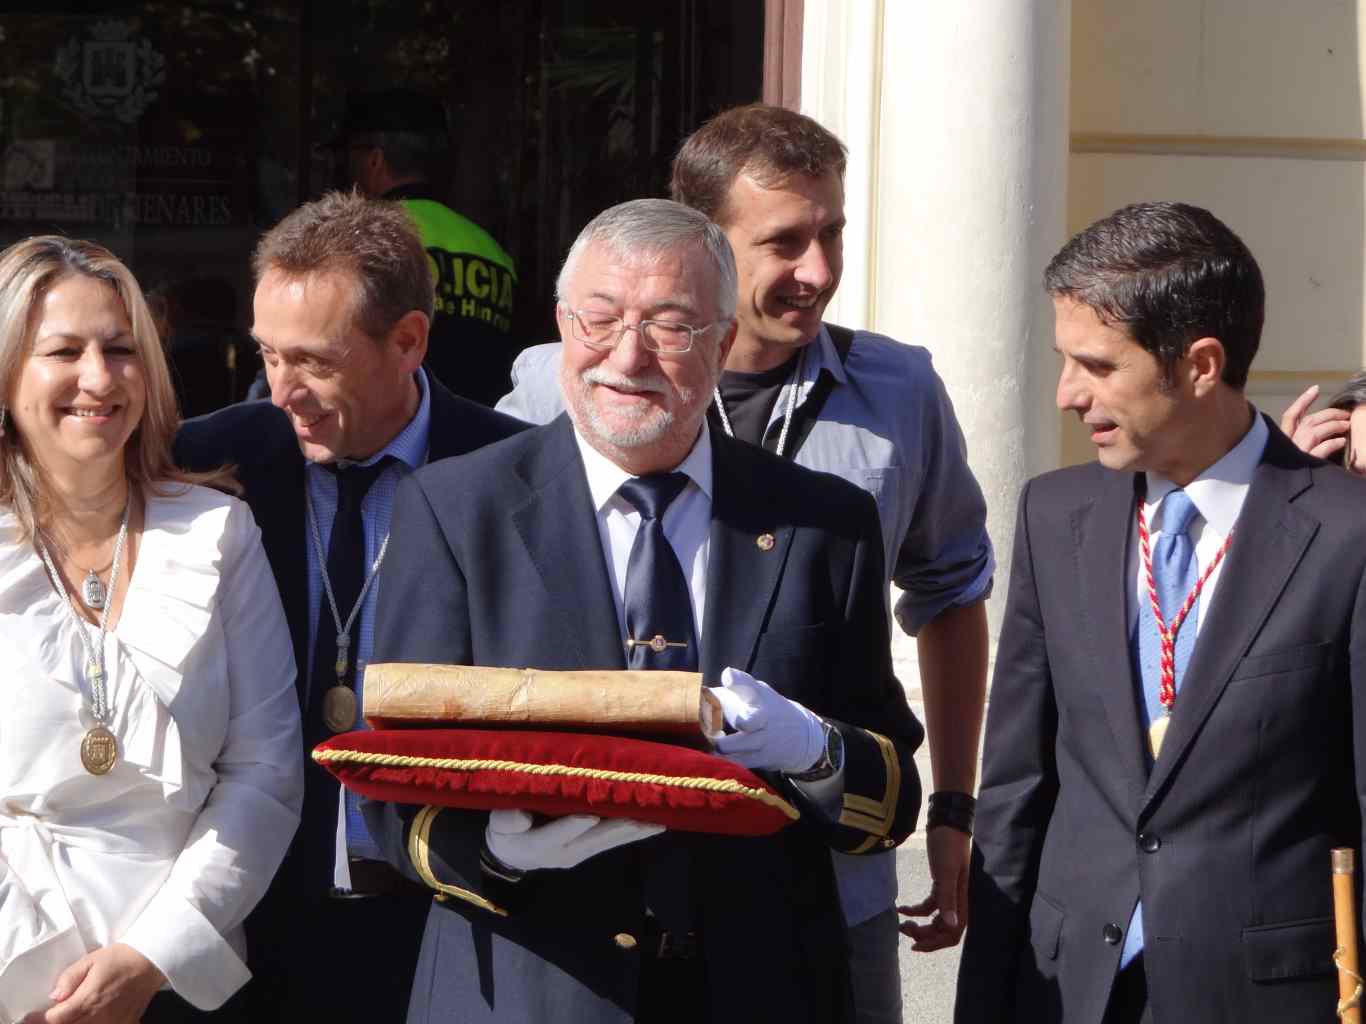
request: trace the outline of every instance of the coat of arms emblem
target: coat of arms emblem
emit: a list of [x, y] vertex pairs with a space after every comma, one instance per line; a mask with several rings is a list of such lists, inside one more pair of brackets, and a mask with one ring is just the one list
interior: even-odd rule
[[62, 96], [71, 107], [86, 117], [111, 117], [124, 124], [134, 123], [159, 95], [157, 88], [165, 82], [165, 59], [146, 38], [136, 36], [127, 21], [105, 20], [91, 24], [88, 38], [73, 37], [57, 51], [54, 70], [62, 85]]

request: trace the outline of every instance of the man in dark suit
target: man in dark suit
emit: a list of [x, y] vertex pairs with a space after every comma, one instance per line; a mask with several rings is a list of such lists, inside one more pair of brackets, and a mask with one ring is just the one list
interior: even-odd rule
[[1297, 448], [1246, 400], [1244, 389], [1263, 323], [1263, 284], [1255, 259], [1235, 234], [1205, 210], [1178, 204], [1139, 204], [1116, 212], [1070, 240], [1046, 270], [1061, 363], [1057, 402], [1089, 427], [1099, 462], [1037, 477], [1022, 494], [1008, 601], [988, 717], [970, 907], [955, 1018], [958, 1022], [1310, 1022], [1332, 1018], [1335, 1000], [1328, 851], [1361, 842], [1366, 758], [1355, 746], [1366, 725], [1366, 486]]
[[[734, 333], [735, 265], [726, 237], [704, 215], [667, 200], [637, 200], [606, 211], [587, 226], [568, 255], [557, 290], [567, 416], [484, 451], [416, 473], [398, 492], [389, 587], [380, 604], [376, 659], [564, 669], [697, 668], [714, 685], [735, 732], [717, 741], [718, 751], [769, 775], [802, 809], [803, 821], [774, 836], [742, 839], [667, 832], [632, 822], [559, 819], [537, 824], [518, 811], [425, 813], [418, 807], [366, 804], [367, 815], [395, 864], [436, 881], [449, 897], [431, 909], [409, 1019], [472, 1022], [845, 1021], [851, 1012], [840, 913], [828, 850], [866, 852], [894, 847], [913, 826], [921, 794], [911, 756], [923, 735], [891, 670], [878, 520], [872, 497], [836, 477], [816, 474], [706, 428], [705, 412]], [[633, 640], [665, 636], [658, 649]]]
[[430, 269], [415, 229], [400, 205], [334, 193], [296, 210], [263, 237], [256, 252], [253, 335], [262, 349], [272, 400], [234, 406], [184, 424], [177, 441], [177, 458], [189, 468], [234, 464], [262, 533], [294, 640], [304, 726], [307, 787], [301, 829], [267, 897], [248, 921], [249, 963], [255, 977], [229, 1009], [251, 1021], [393, 1021], [404, 1014], [429, 893], [391, 870], [366, 832], [354, 802], [342, 804], [336, 783], [306, 756], [316, 742], [357, 725], [361, 671], [370, 654], [375, 599], [385, 588], [384, 549], [398, 480], [426, 462], [467, 452], [516, 432], [524, 425], [451, 394], [421, 369], [434, 297]]

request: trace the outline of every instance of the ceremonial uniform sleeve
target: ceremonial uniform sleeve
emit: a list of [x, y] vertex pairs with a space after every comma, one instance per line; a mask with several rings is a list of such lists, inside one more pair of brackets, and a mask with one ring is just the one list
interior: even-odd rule
[[912, 756], [924, 738], [924, 729], [912, 713], [892, 668], [888, 622], [885, 611], [882, 542], [876, 506], [870, 495], [858, 491], [854, 513], [861, 527], [851, 567], [837, 654], [828, 687], [828, 706], [814, 709], [842, 734], [844, 755], [838, 817], [831, 821], [828, 787], [785, 780], [785, 785], [812, 820], [823, 822], [829, 846], [847, 854], [875, 853], [897, 846], [914, 830], [921, 801], [921, 787]]
[[501, 398], [495, 407], [498, 411], [530, 423], [540, 425], [547, 424], [557, 417], [565, 408], [559, 383], [560, 343], [547, 343], [526, 348], [516, 357], [511, 370], [512, 391]]
[[[999, 1024], [1017, 1019], [1013, 996], [1020, 953], [1028, 939], [1027, 926], [1045, 833], [1057, 799], [1058, 785], [1056, 758], [1057, 713], [1032, 560], [1029, 504], [1030, 484], [1021, 495], [1007, 605], [1001, 632], [986, 729], [982, 782], [978, 798], [970, 888], [968, 925], [959, 975], [955, 1013], [955, 1024]], [[1030, 1008], [1019, 1008], [1027, 1020]]]
[[893, 560], [891, 579], [903, 592], [895, 604], [896, 621], [907, 634], [913, 635], [948, 607], [971, 605], [990, 596], [995, 566], [992, 546], [986, 530], [986, 505], [981, 489], [968, 465], [965, 442], [947, 391], [925, 355], [918, 417], [897, 418], [908, 435], [900, 439], [903, 453], [919, 453], [919, 481], [905, 500], [912, 500], [909, 525], [888, 557]]

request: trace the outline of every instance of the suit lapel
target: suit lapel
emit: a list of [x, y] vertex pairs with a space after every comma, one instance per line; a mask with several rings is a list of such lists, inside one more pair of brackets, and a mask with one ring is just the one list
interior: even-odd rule
[[[701, 667], [706, 683], [717, 684], [722, 669], [728, 666], [749, 668], [793, 540], [793, 528], [764, 498], [767, 492], [752, 479], [746, 480], [737, 457], [736, 443], [713, 431], [713, 492], [704, 623], [701, 638]], [[771, 545], [764, 539], [766, 534], [773, 539]]]
[[510, 515], [550, 599], [548, 607], [559, 610], [563, 636], [578, 654], [577, 663], [586, 666], [625, 669], [625, 651], [586, 477], [568, 417], [563, 415], [541, 431], [541, 443], [529, 449], [518, 470], [530, 489], [529, 499]]
[[1243, 506], [1206, 621], [1201, 624], [1199, 636], [1176, 699], [1171, 724], [1147, 788], [1149, 801], [1158, 793], [1184, 759], [1191, 744], [1221, 696], [1240, 660], [1245, 656], [1303, 556], [1318, 527], [1318, 521], [1289, 504], [1294, 497], [1313, 484], [1310, 473], [1283, 449], [1291, 444], [1273, 428], [1262, 463], [1257, 468]]
[[1128, 572], [1128, 546], [1134, 511], [1134, 477], [1125, 473], [1105, 473], [1103, 487], [1095, 499], [1074, 511], [1072, 520], [1075, 542], [1076, 575], [1081, 582], [1082, 605], [1078, 612], [1084, 641], [1089, 645], [1096, 670], [1094, 684], [1115, 741], [1117, 762], [1137, 793], [1141, 793], [1146, 772], [1145, 758], [1139, 724], [1128, 623], [1128, 593], [1132, 586]]

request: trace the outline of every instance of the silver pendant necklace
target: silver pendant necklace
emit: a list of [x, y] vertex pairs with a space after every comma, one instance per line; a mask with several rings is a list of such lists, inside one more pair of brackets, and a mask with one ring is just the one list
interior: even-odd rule
[[[98, 611], [102, 610], [109, 595], [109, 590], [101, 579], [103, 573], [108, 572], [113, 564], [113, 558], [103, 569], [91, 568], [87, 569], [79, 565], [74, 566], [84, 574], [79, 589], [79, 596], [82, 603], [91, 610]], [[46, 545], [55, 549], [65, 558], [70, 560], [71, 556], [63, 547], [45, 535]]]
[[[81, 589], [81, 600], [87, 607], [98, 611], [104, 609], [108, 595], [108, 591], [94, 568], [88, 570], [82, 582]], [[111, 587], [113, 581], [111, 575]]]
[[[794, 411], [806, 352], [804, 348], [799, 353], [788, 382], [784, 416], [775, 452], [778, 457], [783, 455]], [[734, 432], [726, 410], [718, 385], [714, 390], [714, 400], [724, 431], [728, 437], [734, 438]]]
[[107, 594], [102, 595], [97, 641], [92, 641], [87, 623], [77, 609], [73, 599], [45, 544], [38, 541], [38, 550], [57, 592], [62, 595], [69, 614], [76, 626], [88, 658], [85, 673], [90, 695], [87, 707], [96, 723], [85, 733], [80, 746], [80, 757], [84, 768], [92, 775], [105, 775], [116, 765], [118, 757], [118, 743], [110, 727], [112, 717], [106, 685], [105, 644], [113, 595], [116, 590], [122, 552], [126, 541], [132, 501], [131, 496], [126, 503], [115, 545]]
[[386, 533], [376, 557], [369, 570], [347, 619], [343, 623], [326, 567], [326, 559], [309, 489], [305, 487], [306, 507], [321, 578], [336, 629], [336, 645], [337, 655], [334, 667], [337, 681], [323, 696], [322, 715], [325, 723], [332, 732], [340, 733], [354, 728], [358, 706], [354, 689], [346, 684], [346, 679], [350, 658], [349, 653], [350, 633], [368, 592], [378, 573], [386, 553], [390, 535]]

